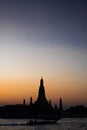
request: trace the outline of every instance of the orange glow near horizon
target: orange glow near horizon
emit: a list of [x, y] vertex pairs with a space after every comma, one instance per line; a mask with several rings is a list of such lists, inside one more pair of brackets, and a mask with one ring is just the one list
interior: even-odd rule
[[[5, 103], [9, 104], [9, 103], [13, 104], [17, 103], [15, 104], [21, 104], [23, 99], [25, 98], [25, 99], [29, 100], [29, 99], [33, 94], [34, 99], [36, 96], [35, 97], [36, 91], [36, 89], [32, 83], [32, 81], [24, 80], [26, 79], [22, 80], [24, 79], [20, 80], [21, 79], [17, 80], [18, 79], [14, 80], [4, 80], [6, 81], [2, 80], [0, 82], [0, 87], [1, 85], [0, 90], [1, 90], [0, 93], [1, 91], [0, 96], [0, 103], [7, 104]], [[29, 104], [29, 101], [28, 102]]]
[[[53, 78], [51, 77], [47, 79], [45, 77], [44, 82], [44, 84], [46, 95], [48, 102], [51, 98], [52, 102], [52, 104], [55, 104], [56, 102], [57, 106], [59, 102], [59, 98], [62, 97], [63, 101], [63, 103], [66, 107], [66, 105], [71, 105], [85, 103], [86, 97], [86, 91], [87, 89], [84, 82], [84, 87], [82, 87], [83, 83], [83, 81], [81, 84], [81, 81], [73, 83], [73, 80], [66, 79], [62, 78]], [[31, 78], [33, 79], [19, 79], [11, 80], [5, 79], [0, 80], [0, 103], [1, 105], [8, 104], [22, 104], [23, 99], [26, 99], [26, 103], [29, 104], [29, 100], [32, 95], [33, 101], [33, 102], [37, 99], [39, 86], [39, 81], [36, 77], [35, 79]]]

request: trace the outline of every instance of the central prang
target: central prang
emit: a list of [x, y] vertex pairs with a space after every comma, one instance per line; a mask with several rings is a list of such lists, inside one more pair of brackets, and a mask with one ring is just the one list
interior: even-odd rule
[[38, 93], [38, 97], [35, 103], [35, 104], [42, 105], [46, 107], [48, 104], [48, 102], [46, 98], [44, 86], [43, 79], [41, 77], [40, 83], [39, 92]]

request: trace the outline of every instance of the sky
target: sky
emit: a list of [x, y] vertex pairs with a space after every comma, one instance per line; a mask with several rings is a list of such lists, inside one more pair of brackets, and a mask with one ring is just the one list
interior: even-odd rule
[[62, 97], [64, 106], [69, 106], [78, 104], [82, 104], [87, 106], [87, 4], [86, 0], [28, 0], [0, 0], [0, 105], [9, 104], [17, 104], [22, 103], [22, 101], [25, 97], [27, 105], [29, 103], [29, 99], [32, 95], [33, 99], [33, 103], [37, 98], [40, 78], [43, 77], [47, 100], [51, 99], [53, 104], [57, 104], [58, 106], [60, 96]]

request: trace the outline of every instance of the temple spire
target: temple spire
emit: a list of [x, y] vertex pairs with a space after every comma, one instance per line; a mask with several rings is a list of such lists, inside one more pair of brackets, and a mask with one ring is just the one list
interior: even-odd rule
[[41, 75], [40, 86], [44, 86], [43, 79]]
[[48, 102], [46, 98], [45, 91], [43, 78], [41, 76], [39, 89], [38, 93], [38, 97], [36, 103], [43, 104], [48, 104]]

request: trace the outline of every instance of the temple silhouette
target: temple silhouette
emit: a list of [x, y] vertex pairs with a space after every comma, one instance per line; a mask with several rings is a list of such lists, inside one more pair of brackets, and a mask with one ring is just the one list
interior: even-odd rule
[[51, 101], [51, 100], [48, 101], [46, 97], [44, 83], [43, 78], [40, 79], [40, 84], [38, 94], [37, 100], [34, 102], [32, 101], [32, 97], [30, 97], [30, 100], [29, 104], [26, 104], [26, 100], [24, 99], [22, 104], [9, 105], [1, 106], [0, 109], [0, 118], [31, 118], [38, 119], [36, 118], [51, 119], [59, 119], [63, 117], [87, 117], [87, 108], [82, 105], [78, 105], [65, 110], [63, 109], [62, 98], [59, 99], [59, 105], [52, 106]]
[[62, 100], [60, 97], [60, 101], [59, 105], [60, 103], [59, 109], [56, 104], [54, 108], [53, 105], [52, 107], [51, 100], [48, 101], [46, 97], [44, 83], [43, 78], [40, 79], [40, 84], [38, 94], [37, 100], [33, 103], [32, 98], [31, 96], [30, 99], [30, 103], [28, 104], [26, 104], [26, 100], [24, 98], [23, 103], [23, 104], [10, 105], [6, 105], [2, 107], [0, 107], [0, 118], [59, 118], [60, 113], [64, 112], [63, 111]]
[[50, 106], [47, 104], [49, 104], [46, 98], [44, 84], [43, 79], [41, 77], [40, 83], [39, 92], [38, 93], [38, 97], [35, 103], [36, 105], [40, 105], [40, 106], [44, 107], [48, 106], [46, 107]]
[[55, 105], [54, 109], [53, 106], [51, 104], [51, 100], [48, 101], [46, 97], [44, 83], [43, 78], [40, 79], [40, 84], [38, 94], [37, 100], [33, 103], [32, 101], [32, 97], [30, 97], [30, 101], [29, 108], [31, 112], [31, 115], [34, 115], [34, 113], [36, 117], [51, 117], [56, 116], [56, 117], [60, 115], [58, 114], [63, 112], [62, 100], [60, 97], [60, 104], [59, 102], [60, 105], [58, 109], [56, 105]]

